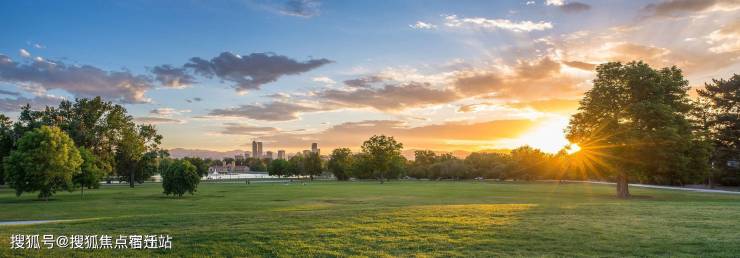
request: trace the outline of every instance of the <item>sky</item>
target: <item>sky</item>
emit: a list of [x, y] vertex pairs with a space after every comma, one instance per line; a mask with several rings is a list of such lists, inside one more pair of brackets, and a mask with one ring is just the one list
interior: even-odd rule
[[29, 103], [35, 108], [58, 104], [60, 100], [99, 96], [125, 106], [138, 123], [154, 123], [164, 137], [163, 147], [225, 151], [250, 148], [252, 139], [264, 142], [265, 150], [301, 151], [317, 141], [322, 149], [345, 147], [357, 150], [363, 141], [374, 134], [389, 134], [404, 143], [405, 149], [431, 149], [436, 151], [506, 149], [528, 144], [552, 153], [567, 145], [563, 132], [583, 93], [591, 87], [595, 66], [603, 62], [641, 60], [657, 68], [675, 65], [682, 69], [691, 86], [697, 89], [713, 78], [727, 78], [740, 70], [740, 0], [640, 0], [576, 1], [563, 0], [461, 1], [330, 1], [326, 0], [146, 1], [0, 1], [0, 23], [4, 24], [0, 39], [0, 112], [16, 118], [20, 106]]

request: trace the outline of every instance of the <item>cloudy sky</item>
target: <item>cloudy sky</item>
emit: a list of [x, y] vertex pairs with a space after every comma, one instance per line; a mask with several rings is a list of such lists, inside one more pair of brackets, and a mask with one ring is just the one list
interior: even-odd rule
[[740, 0], [639, 0], [577, 1], [561, 0], [461, 1], [345, 1], [295, 0], [187, 1], [130, 1], [0, 1], [0, 23], [4, 24], [0, 44], [0, 112], [16, 117], [19, 105], [29, 102], [35, 107], [57, 104], [62, 99], [98, 96], [124, 105], [139, 122], [156, 124], [164, 137], [164, 147], [219, 150], [246, 149], [252, 138], [262, 139], [267, 149], [302, 150], [317, 141], [324, 150], [344, 145], [355, 149], [371, 134], [395, 135], [408, 149], [469, 150], [512, 148], [526, 143], [553, 152], [566, 144], [562, 131], [582, 94], [591, 87], [594, 65], [609, 61], [643, 60], [657, 67], [676, 65], [683, 69], [692, 86], [699, 87], [712, 78], [728, 77], [740, 69]]

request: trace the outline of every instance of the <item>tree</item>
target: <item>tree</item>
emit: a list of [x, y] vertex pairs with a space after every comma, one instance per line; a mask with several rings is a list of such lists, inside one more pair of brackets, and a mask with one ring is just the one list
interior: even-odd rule
[[10, 118], [0, 113], [0, 185], [5, 185], [5, 179], [3, 165], [3, 159], [9, 155], [13, 148], [14, 141], [12, 123], [10, 120]]
[[115, 158], [116, 162], [116, 172], [120, 180], [129, 182], [130, 187], [133, 188], [136, 180], [136, 174], [140, 171], [139, 162], [142, 158], [146, 149], [143, 139], [139, 138], [137, 132], [132, 128], [122, 131], [122, 140], [118, 145], [116, 149], [116, 154]]
[[98, 188], [101, 180], [106, 174], [102, 168], [101, 162], [91, 151], [84, 147], [80, 147], [79, 150], [80, 156], [82, 159], [82, 163], [80, 167], [80, 172], [73, 177], [73, 181], [75, 185], [80, 187], [81, 195], [84, 195], [84, 189]]
[[368, 155], [370, 168], [374, 175], [379, 179], [382, 185], [388, 176], [392, 165], [396, 162], [398, 162], [401, 156], [401, 149], [403, 148], [403, 144], [396, 141], [392, 136], [390, 137], [383, 135], [375, 135], [363, 143], [362, 147], [362, 151]]
[[285, 176], [288, 174], [289, 162], [285, 160], [281, 159], [276, 159], [271, 162], [269, 167], [268, 170], [269, 175], [274, 176], [279, 176], [277, 177]]
[[[699, 103], [703, 104], [701, 111], [704, 111], [703, 116], [700, 116], [699, 122], [701, 127], [707, 132], [714, 148], [711, 158], [718, 170], [720, 183], [727, 185], [740, 185], [740, 167], [729, 166], [728, 161], [735, 160], [740, 160], [740, 75], [735, 74], [728, 80], [721, 79], [719, 80], [713, 79], [711, 83], [706, 83], [704, 89], [697, 90], [699, 97]], [[713, 183], [710, 176], [710, 185]]]
[[370, 179], [377, 178], [373, 173], [373, 167], [372, 167], [370, 155], [366, 153], [357, 153], [351, 156], [352, 161], [351, 166], [349, 171], [350, 176], [355, 178], [362, 179]]
[[464, 161], [467, 168], [470, 172], [472, 178], [479, 177], [490, 178], [505, 179], [505, 172], [507, 164], [509, 164], [510, 156], [502, 153], [484, 153], [474, 152], [467, 156]]
[[301, 155], [295, 155], [288, 160], [289, 164], [288, 168], [287, 169], [287, 174], [291, 176], [299, 176], [304, 175], [304, 165], [303, 156]]
[[32, 192], [39, 191], [39, 198], [46, 200], [58, 190], [62, 189], [67, 190], [73, 189], [72, 179], [78, 172], [83, 161], [78, 150], [69, 136], [56, 127], [42, 126], [23, 135], [17, 142], [17, 149], [12, 151], [10, 155], [5, 159], [4, 165], [7, 181], [10, 187], [16, 189], [16, 195], [20, 196], [23, 192]]
[[176, 160], [162, 175], [162, 185], [164, 190], [163, 194], [169, 195], [171, 194], [180, 197], [186, 193], [194, 194], [200, 181], [201, 177], [197, 172], [197, 168], [186, 160]]
[[456, 180], [465, 177], [466, 169], [463, 161], [456, 158], [448, 159], [440, 160], [429, 167], [430, 175], [432, 178], [441, 179], [443, 178], [454, 179]]
[[184, 157], [183, 160], [187, 160], [189, 162], [197, 168], [197, 171], [200, 176], [206, 176], [208, 173], [208, 169], [211, 164], [209, 163], [211, 163], [209, 159], [203, 159], [199, 157]]
[[267, 170], [267, 167], [265, 163], [262, 159], [252, 158], [254, 159], [250, 159], [249, 164], [250, 171], [261, 172], [263, 172]]
[[[691, 159], [689, 152], [694, 138], [686, 116], [691, 109], [687, 92], [689, 87], [679, 68], [673, 67], [656, 70], [641, 62], [631, 62], [626, 64], [612, 62], [597, 66], [596, 70], [597, 74], [593, 88], [586, 92], [580, 103], [579, 112], [572, 116], [567, 131], [568, 140], [581, 146], [581, 152], [591, 153], [600, 160], [592, 166], [600, 168], [601, 172], [615, 176], [617, 184], [617, 196], [621, 198], [629, 197], [628, 184], [631, 178], [647, 182], [678, 178], [674, 175], [690, 173], [689, 166]], [[669, 183], [684, 183], [678, 180]]]
[[321, 175], [321, 174], [323, 170], [322, 161], [318, 153], [312, 152], [304, 157], [303, 158], [303, 170], [306, 175], [309, 175], [311, 181], [312, 181], [314, 176], [316, 176]]
[[508, 173], [508, 178], [528, 180], [526, 181], [542, 178], [543, 175], [547, 174], [547, 170], [551, 168], [549, 162], [549, 155], [538, 149], [525, 145], [511, 151]]
[[328, 168], [331, 173], [338, 179], [336, 180], [345, 181], [349, 179], [349, 172], [351, 168], [352, 164], [352, 153], [350, 149], [346, 148], [339, 148], [333, 150], [328, 164]]

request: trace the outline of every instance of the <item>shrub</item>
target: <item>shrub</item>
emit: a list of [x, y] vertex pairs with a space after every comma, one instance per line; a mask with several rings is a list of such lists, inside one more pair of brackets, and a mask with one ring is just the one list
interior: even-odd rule
[[171, 164], [162, 175], [164, 194], [169, 195], [171, 194], [180, 197], [187, 192], [193, 194], [196, 190], [201, 178], [197, 171], [197, 168], [189, 162], [185, 160], [178, 160]]

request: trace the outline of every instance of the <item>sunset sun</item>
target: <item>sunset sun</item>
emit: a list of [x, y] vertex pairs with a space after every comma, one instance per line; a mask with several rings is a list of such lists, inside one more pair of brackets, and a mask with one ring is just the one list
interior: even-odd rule
[[540, 149], [545, 152], [552, 153], [556, 153], [570, 144], [566, 138], [565, 139], [564, 130], [568, 123], [568, 119], [564, 117], [547, 120], [539, 126], [530, 131], [523, 134], [518, 140], [522, 144], [528, 145], [532, 147]]

